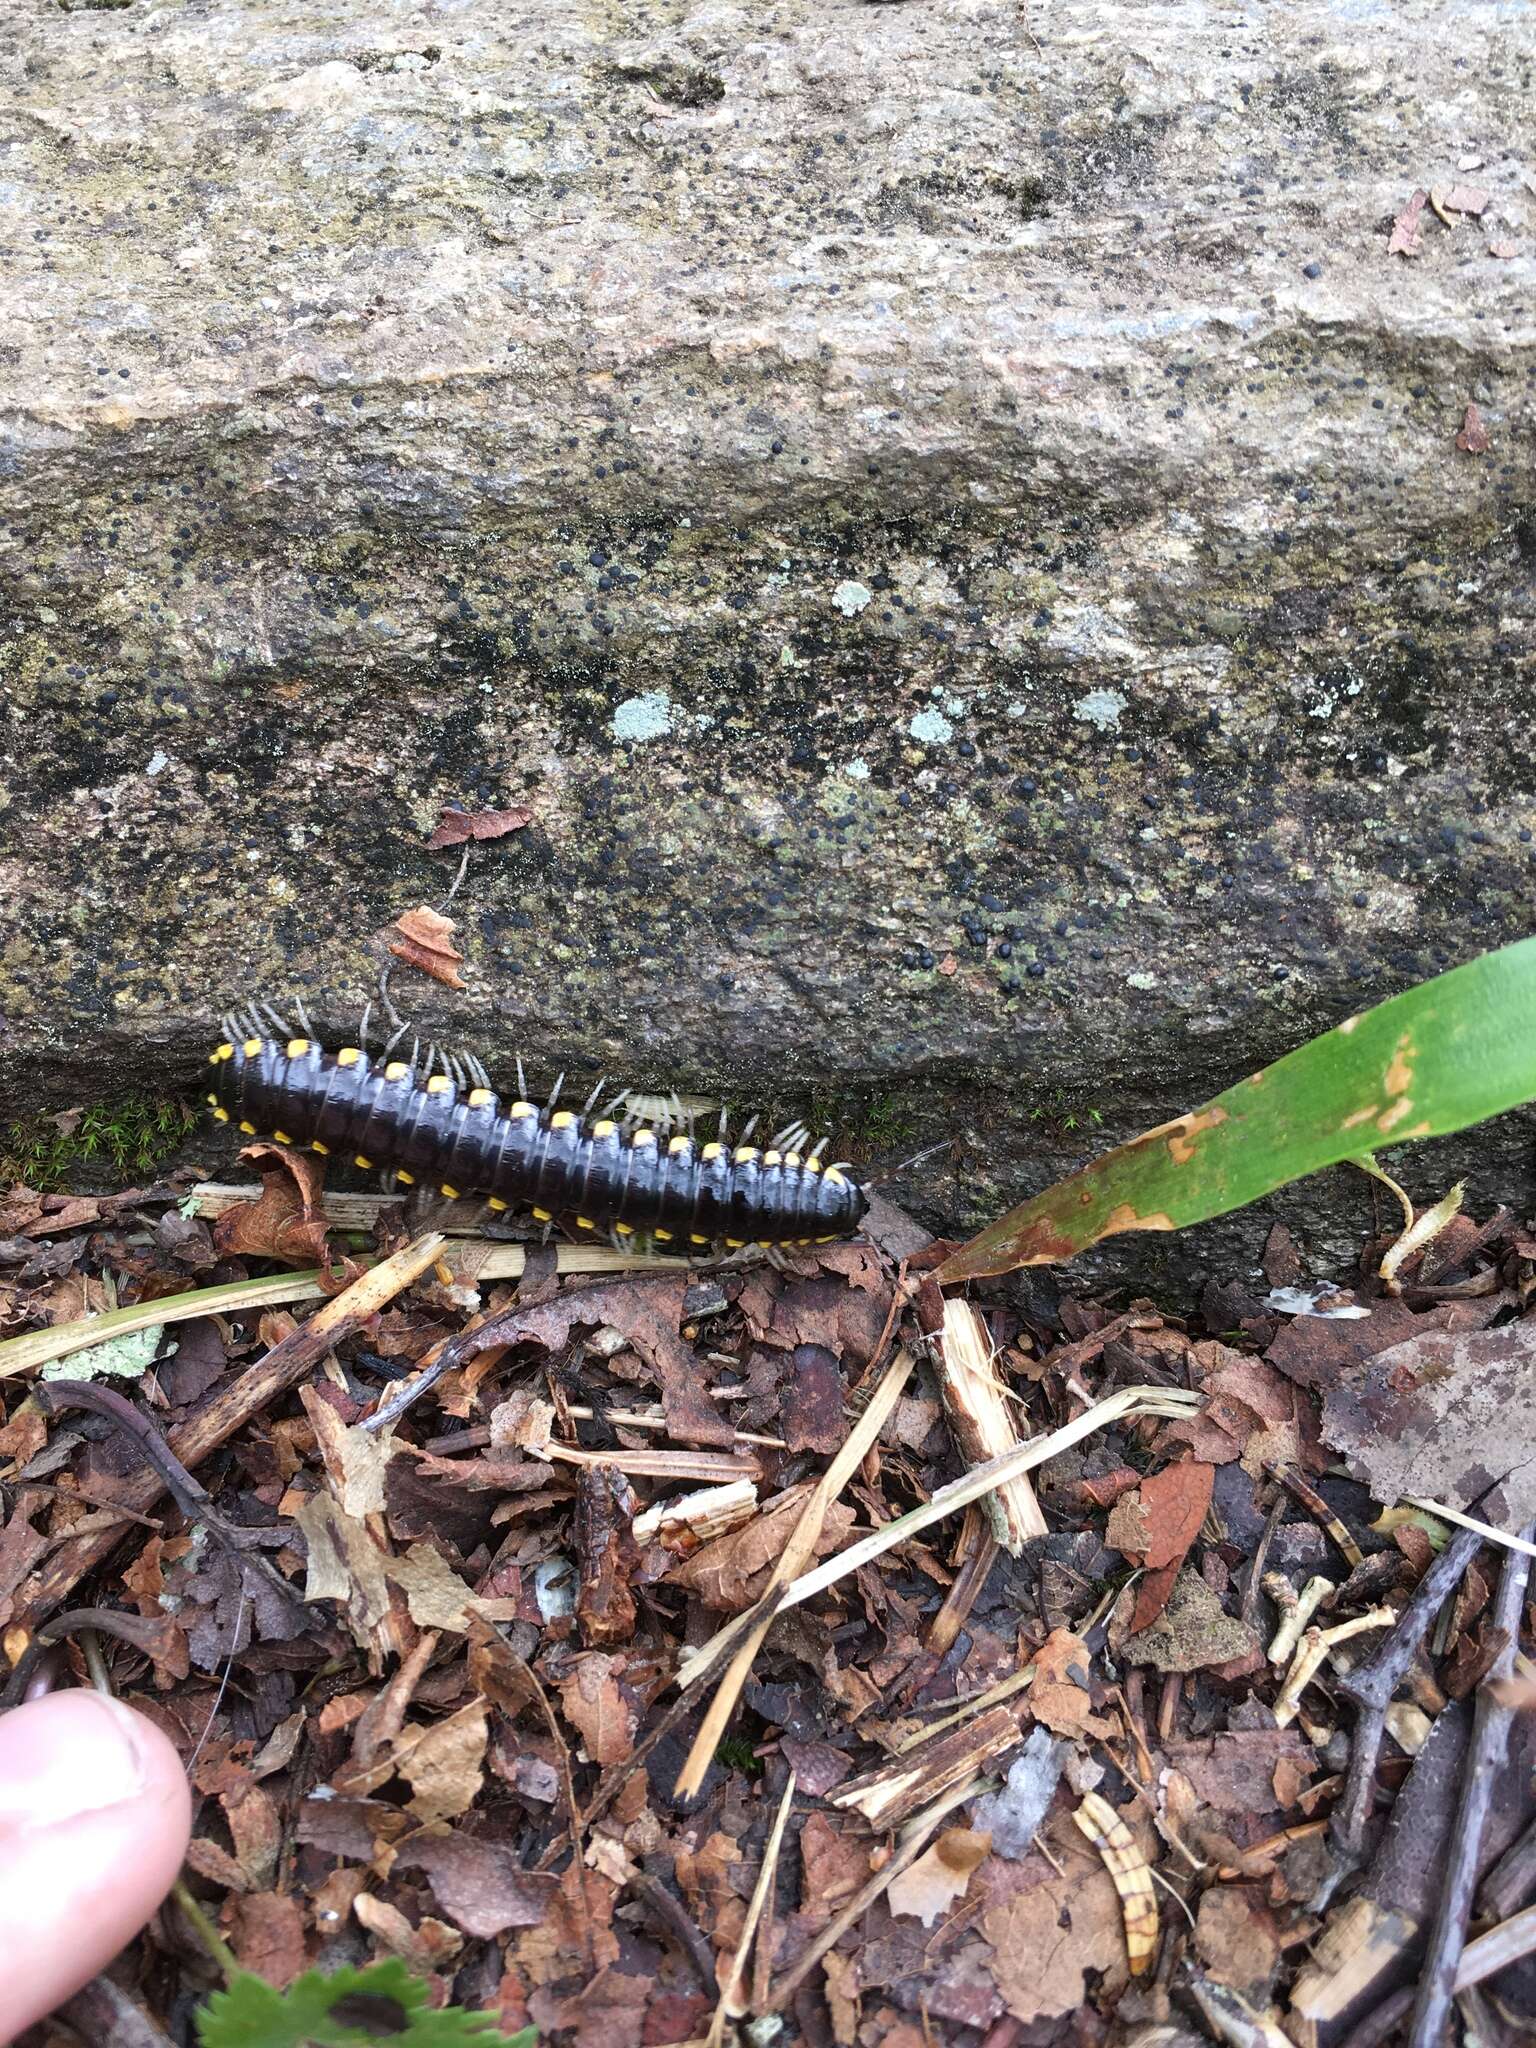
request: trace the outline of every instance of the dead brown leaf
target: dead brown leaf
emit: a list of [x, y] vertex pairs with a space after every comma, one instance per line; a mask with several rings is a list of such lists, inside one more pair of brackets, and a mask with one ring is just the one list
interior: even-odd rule
[[1210, 1978], [1242, 1994], [1249, 2005], [1266, 2005], [1270, 1986], [1283, 1949], [1276, 1917], [1255, 1887], [1220, 1883], [1209, 1888], [1200, 1900], [1195, 1941]]
[[1491, 196], [1487, 189], [1465, 184], [1459, 184], [1449, 187], [1431, 187], [1428, 201], [1447, 226], [1454, 224], [1450, 217], [1454, 215], [1479, 216], [1485, 211]]
[[480, 1788], [487, 1737], [487, 1705], [478, 1698], [444, 1720], [422, 1731], [406, 1730], [396, 1745], [398, 1769], [412, 1786], [411, 1812], [423, 1823], [457, 1818], [471, 1808]]
[[892, 1913], [915, 1917], [930, 1928], [965, 1892], [973, 1872], [991, 1851], [991, 1835], [966, 1828], [946, 1828], [928, 1849], [892, 1882], [887, 1895]]
[[323, 1211], [323, 1172], [314, 1157], [262, 1141], [242, 1147], [240, 1158], [253, 1166], [263, 1186], [257, 1201], [233, 1205], [215, 1220], [214, 1244], [221, 1257], [265, 1256], [293, 1266], [328, 1265], [327, 1227]]
[[1457, 435], [1455, 445], [1464, 452], [1475, 454], [1486, 453], [1492, 445], [1490, 436], [1477, 405], [1469, 402], [1466, 406], [1462, 426]]
[[[681, 1584], [696, 1594], [707, 1607], [721, 1612], [741, 1612], [764, 1591], [764, 1580], [783, 1551], [802, 1514], [810, 1487], [808, 1481], [767, 1502], [751, 1522], [707, 1543], [667, 1572], [668, 1583]], [[843, 1501], [830, 1503], [815, 1547], [815, 1557], [828, 1556], [844, 1544], [856, 1518], [854, 1509]]]
[[1427, 1331], [1383, 1351], [1338, 1383], [1324, 1400], [1323, 1434], [1378, 1500], [1389, 1506], [1408, 1495], [1443, 1500], [1502, 1526], [1521, 1527], [1536, 1511], [1536, 1419], [1529, 1398], [1532, 1368], [1536, 1361], [1536, 1317], [1481, 1332]]
[[532, 821], [532, 811], [520, 806], [507, 809], [467, 812], [448, 807], [442, 809], [438, 823], [427, 842], [428, 850], [438, 850], [472, 841], [494, 840], [524, 827]]
[[1421, 216], [1430, 196], [1427, 190], [1420, 189], [1414, 192], [1402, 210], [1394, 220], [1388, 244], [1388, 254], [1416, 255], [1421, 245]]
[[268, 1891], [236, 1899], [229, 1940], [242, 1967], [278, 1990], [284, 1989], [309, 1967], [300, 1900], [291, 1896]]
[[988, 1967], [1012, 2015], [1025, 2022], [1075, 2011], [1084, 2004], [1086, 1972], [1093, 1970], [1102, 1976], [1101, 1991], [1117, 1996], [1129, 1980], [1121, 1902], [1111, 1878], [1102, 1867], [1084, 1876], [1074, 1872], [1049, 1880], [990, 1909], [983, 1917], [983, 1930], [994, 1951]]
[[670, 1437], [686, 1445], [727, 1445], [735, 1442], [735, 1428], [729, 1416], [721, 1414], [705, 1392], [701, 1366], [693, 1350], [680, 1336], [687, 1277], [667, 1275], [630, 1280], [599, 1288], [574, 1289], [530, 1309], [514, 1309], [485, 1323], [465, 1344], [460, 1355], [466, 1360], [496, 1347], [532, 1342], [553, 1353], [569, 1345], [573, 1328], [603, 1324], [620, 1331], [658, 1381]]
[[465, 956], [451, 944], [456, 922], [423, 905], [402, 915], [393, 927], [401, 936], [390, 942], [389, 950], [393, 955], [451, 988], [461, 991], [466, 986], [457, 969]]
[[622, 1762], [632, 1753], [639, 1706], [619, 1683], [623, 1660], [595, 1650], [577, 1657], [559, 1687], [564, 1715], [578, 1729], [590, 1760], [604, 1766]]
[[424, 1869], [438, 1905], [462, 1932], [487, 1940], [513, 1927], [539, 1926], [550, 1909], [559, 1878], [525, 1869], [513, 1851], [498, 1843], [473, 1839], [457, 1831], [419, 1835], [400, 1850], [395, 1866]]
[[784, 1390], [781, 1410], [783, 1433], [791, 1450], [832, 1454], [839, 1448], [848, 1431], [843, 1411], [843, 1385], [836, 1355], [820, 1344], [804, 1343], [796, 1346], [791, 1356], [789, 1378]]
[[1111, 1724], [1093, 1713], [1090, 1689], [1091, 1653], [1085, 1643], [1067, 1628], [1055, 1629], [1033, 1657], [1036, 1676], [1025, 1698], [1029, 1712], [1036, 1721], [1062, 1735], [1103, 1737], [1111, 1732]]
[[575, 1524], [575, 1546], [581, 1574], [576, 1614], [583, 1641], [588, 1647], [609, 1647], [628, 1641], [635, 1631], [636, 1606], [631, 1584], [639, 1569], [640, 1555], [632, 1529], [637, 1498], [623, 1474], [613, 1465], [596, 1465], [579, 1470]]

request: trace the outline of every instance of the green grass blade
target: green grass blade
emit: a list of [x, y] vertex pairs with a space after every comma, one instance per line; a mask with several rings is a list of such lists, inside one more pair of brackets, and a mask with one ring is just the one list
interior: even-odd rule
[[1536, 1097], [1536, 937], [1474, 960], [1343, 1022], [1185, 1116], [1140, 1136], [1018, 1207], [950, 1256], [936, 1276], [946, 1284], [1070, 1258], [1109, 1235], [1132, 1230], [1175, 1230], [1244, 1206], [1292, 1180], [1345, 1160], [1368, 1157], [1381, 1147], [1457, 1131]]

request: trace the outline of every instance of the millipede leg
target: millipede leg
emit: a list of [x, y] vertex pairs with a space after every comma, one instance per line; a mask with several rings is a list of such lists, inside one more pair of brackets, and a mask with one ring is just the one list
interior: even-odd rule
[[317, 1036], [302, 999], [296, 996], [293, 1000], [294, 1011], [300, 1029], [304, 1035], [313, 1042]]
[[291, 1038], [294, 1034], [293, 1026], [289, 1022], [272, 1004], [263, 1000], [260, 1005], [261, 1010], [274, 1026], [279, 1037], [285, 1040]]
[[368, 1047], [368, 1029], [373, 1006], [371, 1000], [364, 1005], [359, 1024], [357, 1042], [360, 1049], [366, 1054]]
[[603, 1090], [607, 1083], [607, 1076], [602, 1076], [589, 1095], [583, 1108], [581, 1114], [584, 1119], [589, 1117]]

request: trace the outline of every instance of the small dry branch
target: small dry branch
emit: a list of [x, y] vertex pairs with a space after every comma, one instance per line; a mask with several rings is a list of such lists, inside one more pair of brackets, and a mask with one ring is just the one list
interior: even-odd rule
[[[941, 1340], [936, 1348], [941, 1392], [958, 1448], [969, 1466], [980, 1466], [1019, 1447], [1019, 1439], [995, 1373], [992, 1347], [985, 1323], [970, 1303], [953, 1296], [945, 1301]], [[1029, 1477], [1021, 1472], [984, 1496], [979, 1504], [999, 1545], [1017, 1557], [1025, 1543], [1049, 1532]]]

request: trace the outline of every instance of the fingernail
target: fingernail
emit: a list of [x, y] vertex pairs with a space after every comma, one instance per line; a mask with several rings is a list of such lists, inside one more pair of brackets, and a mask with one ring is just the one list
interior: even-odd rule
[[136, 1798], [146, 1785], [146, 1770], [138, 1739], [140, 1723], [133, 1710], [94, 1690], [76, 1687], [21, 1706], [0, 1717], [0, 1832], [13, 1833], [53, 1827]]

